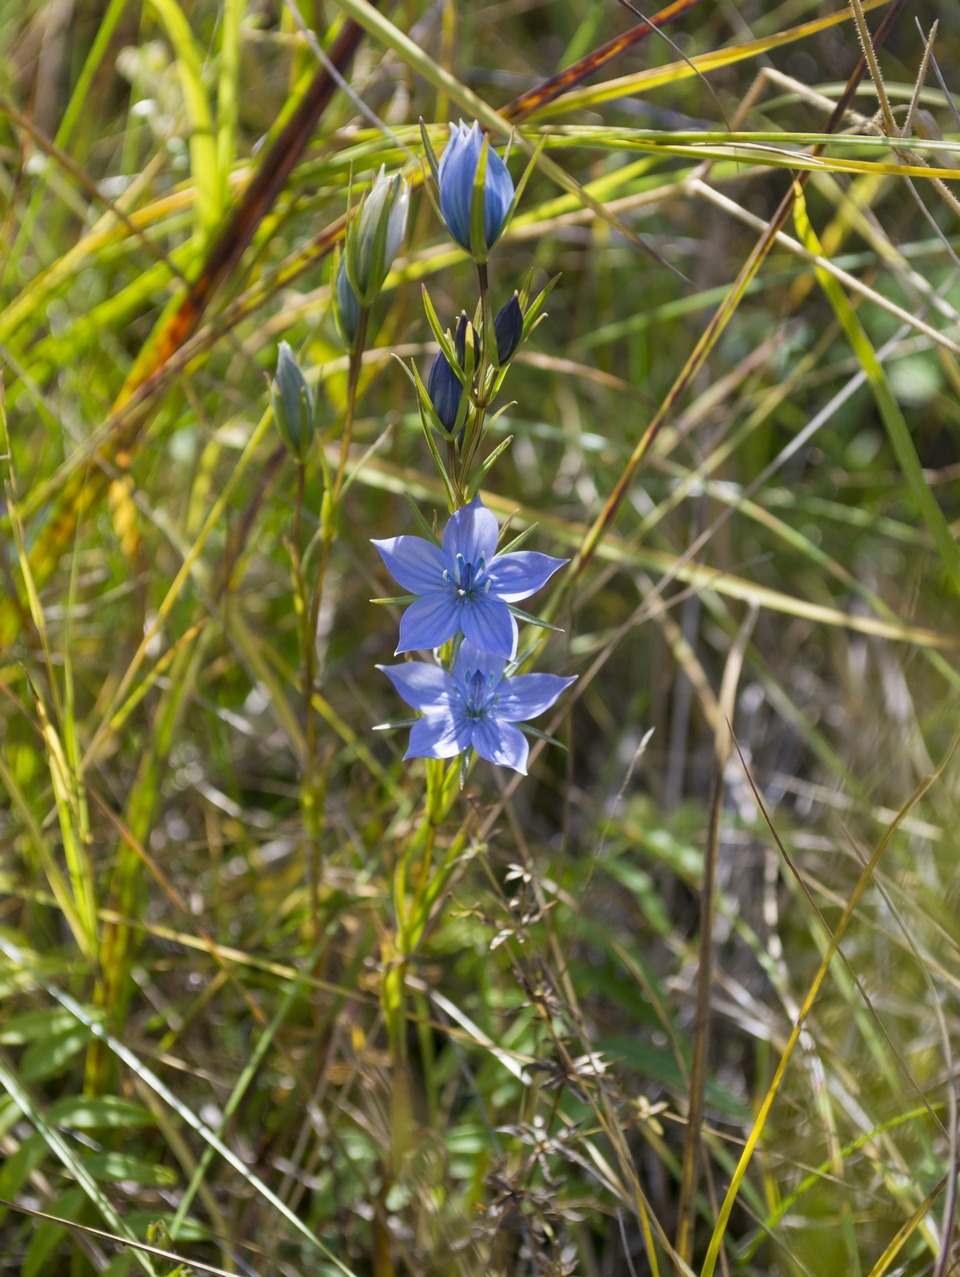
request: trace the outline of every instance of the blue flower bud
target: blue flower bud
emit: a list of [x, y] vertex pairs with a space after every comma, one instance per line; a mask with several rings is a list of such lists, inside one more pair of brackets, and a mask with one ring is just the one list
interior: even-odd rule
[[336, 298], [335, 315], [340, 332], [346, 346], [352, 351], [358, 333], [361, 311], [360, 304], [347, 276], [345, 259], [341, 258], [336, 278], [335, 294]]
[[441, 212], [452, 237], [479, 260], [485, 260], [486, 254], [494, 245], [503, 231], [514, 196], [514, 185], [504, 161], [491, 146], [487, 146], [483, 193], [483, 244], [472, 244], [471, 221], [476, 174], [485, 142], [478, 123], [469, 128], [461, 121], [458, 127], [450, 125], [450, 140], [441, 157], [438, 172]]
[[[432, 406], [445, 430], [450, 433], [456, 424], [460, 410], [463, 391], [463, 384], [457, 376], [443, 352], [441, 350], [434, 360], [428, 377], [427, 390]], [[453, 336], [454, 353], [460, 367], [471, 381], [476, 365], [477, 335], [465, 312], [461, 312]], [[463, 433], [461, 429], [458, 442], [462, 443]], [[470, 354], [468, 366], [468, 342]]]
[[397, 174], [387, 179], [382, 166], [378, 177], [361, 202], [359, 211], [347, 230], [346, 253], [348, 278], [360, 303], [369, 307], [381, 289], [405, 235], [409, 202], [409, 189], [406, 182]]
[[495, 318], [494, 324], [498, 361], [501, 366], [509, 360], [519, 346], [523, 331], [523, 315], [518, 296], [515, 292], [513, 297], [499, 312]]
[[277, 428], [284, 443], [293, 456], [302, 463], [307, 456], [315, 429], [315, 407], [314, 398], [289, 344], [284, 341], [280, 343], [276, 374], [270, 386], [270, 392]]
[[442, 351], [434, 359], [428, 377], [427, 390], [432, 406], [445, 430], [451, 433], [457, 421], [463, 390], [462, 385]]
[[475, 370], [477, 353], [479, 343], [476, 331], [473, 325], [468, 319], [465, 311], [461, 311], [454, 334], [454, 350], [461, 368], [468, 372], [467, 357], [468, 343], [470, 350], [471, 366], [469, 370], [471, 374]]

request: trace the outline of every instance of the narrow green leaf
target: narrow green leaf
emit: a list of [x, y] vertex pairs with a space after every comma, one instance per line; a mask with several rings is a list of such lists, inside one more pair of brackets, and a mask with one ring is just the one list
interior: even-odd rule
[[[863, 369], [891, 444], [918, 509], [929, 530], [954, 589], [960, 593], [960, 547], [925, 477], [907, 422], [890, 386], [886, 373], [861, 323], [838, 281], [819, 266], [814, 266], [818, 281], [831, 304]], [[808, 249], [822, 258], [823, 249], [808, 217], [801, 187], [796, 183], [794, 216], [799, 235]]]

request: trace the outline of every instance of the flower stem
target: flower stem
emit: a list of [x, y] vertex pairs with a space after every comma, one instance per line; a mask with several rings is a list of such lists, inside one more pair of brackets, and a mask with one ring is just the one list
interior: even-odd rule
[[481, 439], [487, 404], [487, 386], [489, 370], [494, 363], [496, 353], [493, 316], [487, 262], [477, 263], [482, 320], [481, 346], [478, 370], [475, 384], [477, 388], [477, 406], [473, 421], [467, 431], [457, 486], [462, 490], [466, 491], [469, 473]]
[[[344, 483], [354, 420], [357, 393], [368, 324], [369, 309], [362, 307], [355, 341], [349, 357], [347, 400], [337, 469], [324, 494], [321, 510], [321, 541], [317, 575], [308, 600], [305, 581], [303, 587], [303, 693], [306, 721], [306, 746], [301, 788], [301, 810], [309, 850], [312, 924], [315, 934], [320, 935], [319, 886], [322, 869], [321, 839], [325, 823], [325, 782], [318, 755], [318, 721], [312, 704], [317, 678], [316, 661], [317, 636], [331, 546], [336, 537], [339, 520], [339, 505]], [[302, 499], [302, 468], [295, 519], [298, 528]]]

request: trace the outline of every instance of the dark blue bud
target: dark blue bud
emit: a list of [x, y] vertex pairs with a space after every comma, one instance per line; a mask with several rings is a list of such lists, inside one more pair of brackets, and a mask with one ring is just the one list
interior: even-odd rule
[[509, 360], [519, 346], [523, 331], [523, 314], [516, 292], [511, 299], [499, 312], [494, 320], [494, 324], [498, 361], [501, 366]]
[[466, 357], [466, 346], [467, 330], [470, 325], [465, 311], [461, 311], [457, 324], [454, 336], [454, 348], [456, 356], [461, 368], [465, 367]]
[[446, 431], [451, 432], [455, 426], [460, 407], [463, 390], [462, 385], [442, 351], [440, 351], [434, 360], [428, 376], [427, 391], [435, 413]]

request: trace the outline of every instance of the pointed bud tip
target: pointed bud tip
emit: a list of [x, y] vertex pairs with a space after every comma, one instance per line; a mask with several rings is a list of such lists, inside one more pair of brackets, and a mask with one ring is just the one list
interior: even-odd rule
[[498, 313], [494, 321], [494, 326], [497, 348], [498, 360], [501, 366], [507, 362], [516, 351], [522, 339], [524, 319], [518, 296], [515, 292], [514, 295]]

